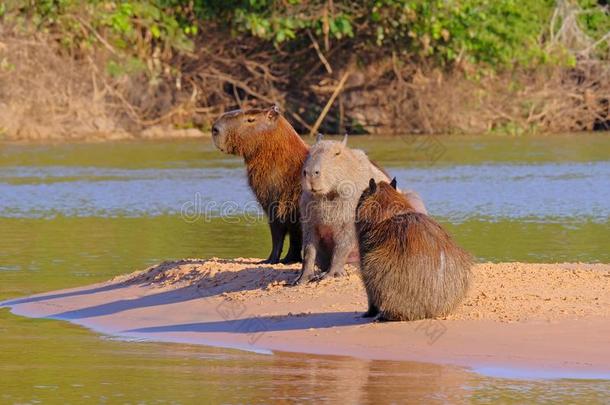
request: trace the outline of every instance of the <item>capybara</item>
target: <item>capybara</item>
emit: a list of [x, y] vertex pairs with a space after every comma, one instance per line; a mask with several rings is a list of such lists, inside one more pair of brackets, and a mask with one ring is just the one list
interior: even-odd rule
[[406, 197], [396, 190], [395, 178], [390, 184], [371, 178], [368, 187], [362, 194], [357, 205], [356, 222], [360, 254], [360, 272], [368, 297], [369, 307], [364, 317], [376, 317], [381, 321], [405, 321], [444, 316], [451, 312], [465, 296], [469, 285], [472, 257], [457, 245], [442, 227], [427, 215], [416, 212]]
[[246, 165], [249, 184], [267, 216], [272, 236], [272, 249], [266, 263], [279, 263], [286, 234], [290, 236], [290, 246], [286, 255], [280, 262], [285, 263], [301, 262], [302, 236], [299, 215], [299, 199], [301, 191], [300, 173], [308, 152], [308, 147], [290, 124], [281, 114], [277, 106], [266, 109], [235, 110], [224, 114], [216, 120], [212, 127], [213, 141], [217, 148], [225, 153], [243, 156]]
[[[347, 148], [347, 134], [343, 141], [323, 141], [320, 136], [310, 150], [303, 169], [302, 184], [302, 193], [300, 201], [303, 233], [303, 264], [301, 273], [295, 283], [304, 283], [315, 278], [315, 264], [322, 270], [322, 277], [345, 275], [344, 266], [348, 261], [358, 263], [359, 259], [355, 225], [355, 211], [358, 200], [362, 192], [366, 188], [370, 177], [379, 180], [389, 180], [388, 176], [378, 166], [371, 162], [363, 151]], [[416, 194], [411, 195], [424, 210], [423, 204]]]

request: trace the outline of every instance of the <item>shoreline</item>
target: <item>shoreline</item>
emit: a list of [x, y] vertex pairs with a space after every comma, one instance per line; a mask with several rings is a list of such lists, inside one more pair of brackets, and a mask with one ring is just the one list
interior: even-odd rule
[[196, 128], [179, 129], [179, 128], [151, 127], [139, 132], [115, 131], [111, 132], [89, 133], [80, 134], [72, 137], [52, 136], [40, 136], [36, 134], [32, 134], [16, 137], [0, 133], [0, 144], [30, 145], [60, 144], [83, 143], [89, 143], [94, 144], [98, 143], [119, 142], [148, 141], [168, 141], [191, 140], [207, 140], [211, 139], [211, 132], [207, 131], [202, 131]]
[[[38, 136], [34, 134], [17, 137], [0, 133], [0, 145], [43, 145], [66, 144], [96, 144], [117, 142], [162, 141], [203, 140], [211, 140], [211, 131], [201, 131], [195, 128], [183, 129], [160, 129], [153, 127], [151, 131], [135, 132], [118, 131], [103, 133], [84, 134], [71, 137], [43, 136]], [[462, 132], [454, 133], [427, 134], [419, 133], [402, 133], [389, 132], [374, 134], [356, 134], [351, 136], [355, 138], [366, 137], [364, 138], [381, 139], [394, 138], [405, 136], [416, 138], [453, 137], [468, 137], [496, 139], [503, 136], [491, 132], [487, 132], [474, 134]], [[582, 136], [605, 137], [610, 131], [575, 131], [571, 132], [559, 131], [551, 133], [537, 133], [528, 135], [529, 138], [576, 137]], [[340, 138], [344, 135], [331, 133], [324, 136]], [[308, 134], [299, 134], [305, 140], [309, 139]]]
[[414, 361], [461, 366], [483, 374], [529, 378], [610, 378], [610, 264], [579, 264], [482, 263], [475, 265], [472, 289], [463, 304], [447, 318], [409, 322], [376, 323], [359, 317], [366, 309], [366, 297], [355, 269], [350, 268], [348, 276], [295, 287], [286, 286], [298, 273], [299, 265], [262, 265], [255, 262], [259, 259], [187, 259], [164, 263], [102, 283], [10, 300], [0, 303], [16, 315], [63, 320], [118, 338], [207, 345], [266, 353], [276, 351], [349, 356], [365, 359]]

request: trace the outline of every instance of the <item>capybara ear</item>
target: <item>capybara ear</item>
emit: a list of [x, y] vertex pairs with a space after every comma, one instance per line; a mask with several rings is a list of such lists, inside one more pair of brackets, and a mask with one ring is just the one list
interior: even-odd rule
[[273, 105], [273, 106], [269, 108], [266, 115], [267, 119], [272, 120], [274, 120], [281, 114], [279, 106], [276, 104]]
[[317, 143], [323, 140], [323, 135], [322, 133], [318, 133], [316, 139], [316, 143]]
[[342, 143], [342, 147], [343, 146], [345, 147], [347, 144], [348, 135], [347, 132], [344, 136]]
[[369, 182], [369, 188], [371, 192], [371, 193], [375, 193], [377, 188], [377, 185], [374, 179], [375, 178], [371, 178]]
[[390, 184], [396, 191], [397, 187], [397, 182], [396, 177], [394, 177], [391, 182]]

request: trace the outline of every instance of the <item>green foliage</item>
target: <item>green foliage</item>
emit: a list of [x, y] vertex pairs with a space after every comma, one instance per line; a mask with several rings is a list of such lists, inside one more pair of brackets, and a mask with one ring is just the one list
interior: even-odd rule
[[147, 1], [133, 1], [117, 3], [106, 3], [104, 12], [97, 13], [96, 25], [109, 28], [115, 44], [119, 47], [124, 49], [137, 45], [156, 42], [166, 46], [170, 46], [180, 50], [192, 51], [192, 44], [186, 37], [186, 33], [194, 33], [198, 31], [187, 25], [182, 27], [173, 16], [157, 6]]
[[160, 1], [134, 0], [129, 1], [69, 0], [42, 0], [32, 1], [26, 4], [15, 0], [9, 6], [9, 10], [19, 18], [24, 15], [38, 30], [58, 34], [59, 41], [68, 51], [76, 53], [87, 52], [97, 48], [104, 48], [110, 51], [112, 59], [107, 63], [106, 70], [112, 76], [147, 71], [150, 76], [158, 76], [163, 69], [160, 59], [167, 60], [173, 51], [188, 52], [193, 50], [192, 36], [198, 33], [197, 24], [184, 18], [179, 12], [181, 7]]
[[129, 57], [120, 63], [114, 60], [111, 60], [107, 63], [106, 68], [107, 73], [112, 77], [116, 77], [121, 76], [127, 74], [132, 74], [146, 71], [146, 65], [141, 59], [133, 57]]
[[[579, 16], [579, 25], [589, 36], [595, 40], [600, 39], [610, 33], [610, 5], [603, 7], [599, 4], [597, 0], [579, 0], [577, 4], [582, 8], [582, 12]], [[607, 38], [607, 41], [603, 41], [599, 42], [597, 50], [602, 54], [606, 54], [607, 55], [610, 50], [610, 38]]]
[[538, 39], [552, 10], [552, 0], [531, 0], [527, 1], [507, 0], [500, 1], [488, 0], [435, 0], [431, 1], [377, 0], [373, 8], [373, 20], [378, 21], [376, 41], [378, 45], [389, 44], [408, 52], [416, 52], [422, 56], [432, 56], [442, 63], [452, 62], [463, 57], [474, 63], [480, 62], [499, 67], [507, 66], [517, 63], [527, 64], [536, 61], [542, 57], [542, 51]]
[[235, 31], [274, 41], [278, 45], [303, 38], [303, 29], [310, 29], [320, 38], [339, 41], [354, 38], [366, 48], [373, 50], [381, 47], [409, 55], [417, 55], [422, 58], [432, 58], [441, 64], [449, 64], [459, 59], [500, 68], [519, 64], [528, 65], [546, 61], [547, 56], [543, 50], [539, 39], [546, 27], [554, 6], [554, 0], [380, 0], [334, 1], [331, 8], [328, 1], [311, 1], [299, 0], [283, 1], [265, 0], [231, 1], [223, 8], [215, 1], [201, 1], [197, 2], [202, 18], [215, 19], [225, 19]]
[[283, 2], [269, 0], [233, 1], [233, 7], [225, 7], [230, 11], [222, 10], [212, 6], [215, 1], [200, 1], [201, 10], [206, 9], [211, 11], [200, 15], [215, 19], [221, 16], [226, 16], [234, 30], [238, 32], [246, 32], [256, 37], [273, 41], [276, 45], [298, 39], [299, 31], [310, 29], [319, 36], [327, 31], [331, 38], [340, 39], [354, 36], [351, 20], [352, 16], [342, 12], [332, 13], [323, 13], [323, 8], [326, 3], [321, 1], [313, 2], [307, 2], [299, 0], [291, 0]]
[[24, 5], [17, 1], [9, 8], [18, 13], [26, 14], [38, 29], [45, 31], [54, 31], [64, 34], [62, 41], [67, 47], [85, 47], [93, 42], [99, 42], [101, 37], [105, 37], [111, 46], [132, 51], [146, 50], [154, 46], [170, 47], [185, 51], [192, 50], [192, 43], [187, 36], [198, 33], [197, 25], [177, 20], [174, 9], [163, 9], [156, 1], [136, 0], [129, 1], [69, 0], [37, 0]]
[[[61, 31], [66, 47], [85, 49], [101, 41], [96, 33], [101, 34], [111, 46], [121, 51], [143, 57], [155, 49], [189, 51], [193, 48], [191, 39], [205, 27], [212, 26], [236, 35], [255, 37], [279, 47], [296, 48], [309, 45], [308, 30], [327, 48], [344, 41], [353, 41], [362, 52], [376, 51], [395, 52], [399, 55], [433, 60], [442, 67], [464, 61], [494, 69], [528, 66], [557, 61], [544, 49], [543, 36], [548, 30], [550, 17], [556, 4], [554, 0], [337, 0], [124, 0], [37, 0], [20, 7], [41, 29]], [[596, 0], [575, 0], [585, 11], [579, 16], [582, 29], [594, 38], [600, 38], [610, 31], [609, 11], [599, 6]], [[569, 65], [574, 59], [564, 55], [561, 62]], [[91, 27], [83, 29], [83, 19]], [[607, 41], [599, 46], [607, 50]]]

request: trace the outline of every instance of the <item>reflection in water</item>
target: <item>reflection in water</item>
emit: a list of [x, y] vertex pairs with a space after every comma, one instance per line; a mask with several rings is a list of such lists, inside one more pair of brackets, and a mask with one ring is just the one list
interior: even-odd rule
[[[11, 324], [11, 334], [0, 334], [1, 353], [0, 390], [5, 402], [23, 402], [36, 400], [60, 402], [73, 402], [87, 398], [97, 402], [102, 398], [129, 401], [165, 401], [177, 403], [193, 403], [206, 400], [215, 402], [254, 403], [281, 401], [330, 400], [344, 403], [371, 403], [383, 399], [387, 402], [403, 402], [407, 400], [442, 399], [458, 398], [465, 394], [463, 387], [475, 375], [459, 368], [417, 363], [368, 361], [344, 357], [303, 355], [284, 353], [265, 355], [186, 345], [126, 342], [99, 338], [86, 330], [56, 321], [33, 320], [13, 317], [4, 310], [0, 312], [0, 327]], [[37, 338], [40, 327], [44, 327], [45, 339]], [[63, 344], [58, 344], [57, 339], [61, 337]]]
[[552, 400], [562, 402], [603, 402], [610, 394], [610, 381], [587, 381], [577, 380], [533, 381], [487, 378], [457, 367], [409, 362], [371, 361], [335, 356], [318, 356], [283, 353], [267, 355], [188, 345], [128, 342], [100, 337], [81, 328], [58, 321], [37, 320], [15, 317], [1, 309], [0, 314], [0, 380], [0, 402], [81, 402], [196, 403], [250, 403], [328, 401], [350, 404], [405, 403], [487, 403], [491, 400], [505, 402], [528, 403]]

